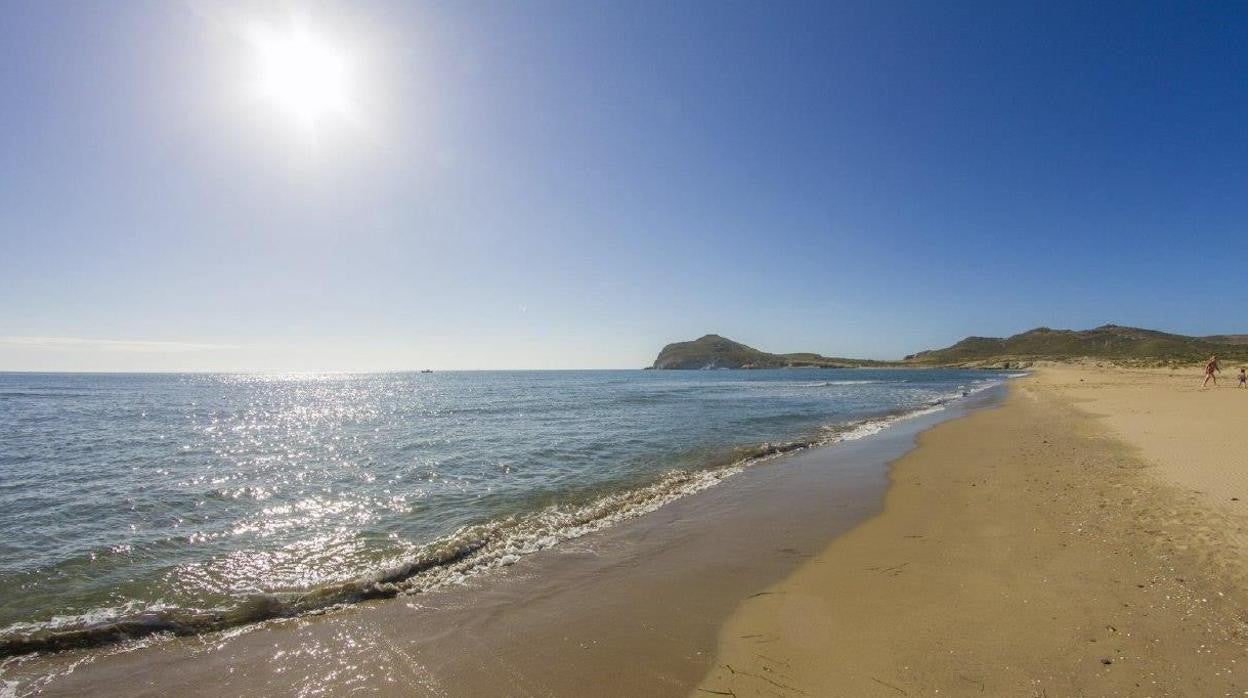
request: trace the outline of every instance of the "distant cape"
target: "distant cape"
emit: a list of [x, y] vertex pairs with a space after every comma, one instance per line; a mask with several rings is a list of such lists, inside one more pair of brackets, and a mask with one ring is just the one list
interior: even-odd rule
[[657, 369], [777, 368], [798, 367], [844, 368], [868, 365], [888, 365], [894, 362], [887, 362], [827, 357], [812, 353], [776, 354], [765, 352], [714, 334], [709, 334], [695, 340], [669, 344], [662, 349], [651, 367]]

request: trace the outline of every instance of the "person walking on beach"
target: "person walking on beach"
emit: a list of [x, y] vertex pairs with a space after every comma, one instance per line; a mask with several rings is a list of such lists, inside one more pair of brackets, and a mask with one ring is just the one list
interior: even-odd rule
[[1220, 372], [1220, 368], [1218, 364], [1217, 356], [1213, 355], [1206, 364], [1205, 369], [1205, 378], [1201, 388], [1206, 387], [1212, 378], [1215, 388], [1217, 385], [1215, 373]]
[[1238, 376], [1238, 387], [1243, 388], [1248, 387], [1248, 373], [1245, 368], [1241, 367]]

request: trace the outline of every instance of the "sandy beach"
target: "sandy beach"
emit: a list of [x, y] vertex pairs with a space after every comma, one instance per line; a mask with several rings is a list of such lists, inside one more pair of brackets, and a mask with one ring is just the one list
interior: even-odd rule
[[1243, 533], [1248, 496], [1247, 460], [1237, 452], [1248, 414], [1248, 394], [1224, 379], [1222, 388], [1200, 390], [1198, 373], [1085, 367], [1046, 367], [1014, 383], [1003, 406], [939, 425], [920, 436], [918, 448], [894, 464], [883, 513], [836, 540], [789, 577], [744, 601], [721, 630], [715, 665], [691, 695], [809, 696], [1218, 696], [1247, 694]]
[[81, 2], [9, 1], [0, 24], [0, 279], [0, 698], [307, 698], [363, 695], [402, 698], [1051, 698], [1248, 696], [1248, 278], [1227, 252], [1244, 245], [1248, 148], [1248, 3], [632, 2], [167, 1]]

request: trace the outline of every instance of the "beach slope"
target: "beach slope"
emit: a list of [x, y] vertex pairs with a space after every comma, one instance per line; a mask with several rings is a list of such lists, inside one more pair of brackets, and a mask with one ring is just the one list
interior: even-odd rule
[[774, 696], [990, 695], [995, 696], [1216, 696], [1245, 694], [1245, 607], [1241, 501], [1248, 502], [1248, 478], [1233, 469], [1228, 449], [1248, 419], [1248, 393], [1229, 388], [1199, 392], [1190, 375], [1067, 368], [1043, 370], [1015, 382], [1003, 406], [939, 425], [920, 436], [919, 447], [895, 463], [883, 513], [831, 543], [787, 578], [742, 602], [720, 632], [718, 657], [693, 695]]

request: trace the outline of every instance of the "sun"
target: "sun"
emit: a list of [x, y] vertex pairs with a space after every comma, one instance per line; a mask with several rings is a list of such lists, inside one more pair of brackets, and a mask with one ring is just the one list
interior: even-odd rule
[[282, 30], [256, 25], [250, 35], [257, 55], [257, 86], [261, 96], [287, 115], [306, 132], [314, 131], [326, 121], [347, 116], [349, 111], [349, 67], [345, 55], [335, 46], [316, 34], [304, 24], [292, 23], [290, 27]]

